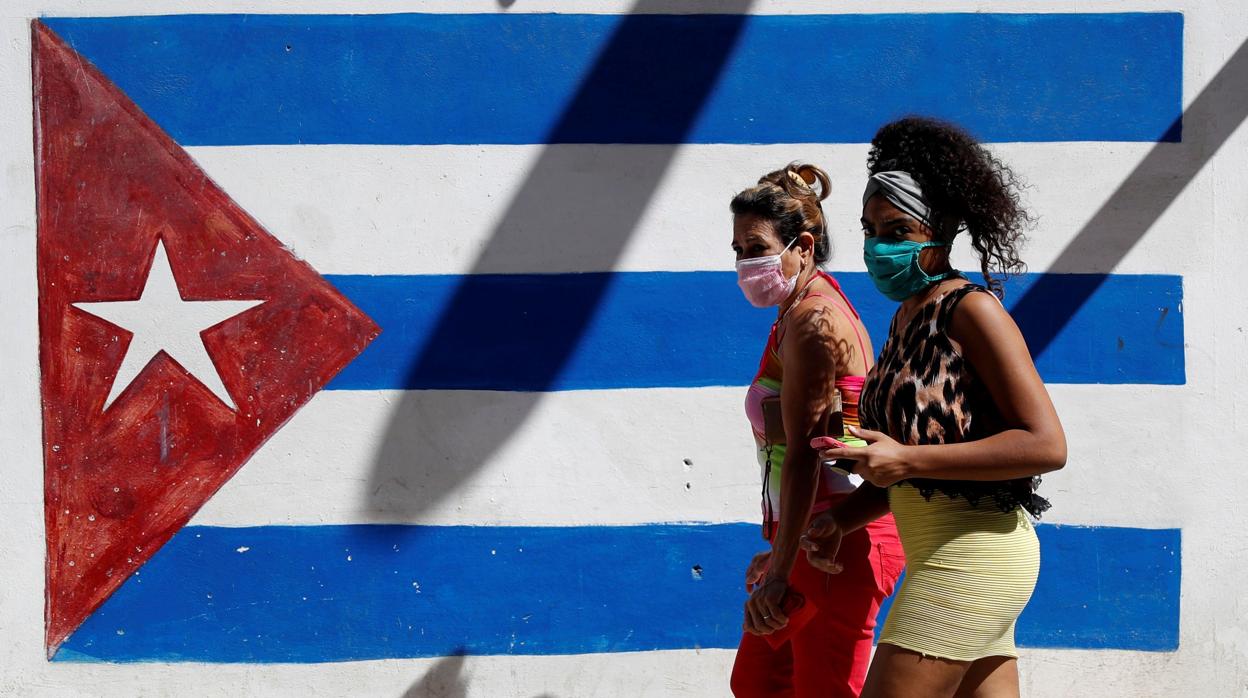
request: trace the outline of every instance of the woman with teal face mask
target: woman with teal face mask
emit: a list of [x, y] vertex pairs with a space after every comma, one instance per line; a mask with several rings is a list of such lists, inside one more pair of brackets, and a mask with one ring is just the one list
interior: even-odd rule
[[[865, 483], [840, 505], [815, 519], [801, 541], [812, 566], [833, 572], [841, 539], [880, 516], [893, 513], [907, 561], [907, 574], [886, 621], [864, 688], [863, 696], [1018, 696], [1019, 690], [1013, 625], [1033, 591], [1041, 561], [1032, 522], [1049, 504], [1035, 492], [1040, 474], [1064, 467], [1067, 449], [1062, 427], [1017, 326], [1001, 304], [1002, 284], [992, 273], [1021, 270], [1017, 247], [1029, 216], [1019, 205], [1012, 172], [958, 127], [929, 119], [908, 118], [883, 126], [874, 138], [868, 160], [870, 175], [863, 196], [863, 255], [868, 273], [880, 293], [900, 303], [875, 366], [867, 376], [860, 398], [861, 429], [853, 431], [869, 445], [822, 450], [820, 457], [851, 460]], [[975, 285], [951, 266], [949, 248], [958, 236], [967, 237], [978, 254], [986, 285]]]

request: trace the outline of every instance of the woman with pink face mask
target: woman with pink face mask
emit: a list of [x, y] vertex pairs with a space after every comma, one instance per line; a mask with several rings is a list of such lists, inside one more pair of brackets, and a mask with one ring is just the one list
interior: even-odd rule
[[[866, 676], [879, 604], [890, 594], [905, 562], [892, 518], [887, 516], [844, 538], [835, 559], [842, 569], [835, 575], [812, 568], [797, 545], [812, 516], [828, 509], [853, 492], [860, 480], [819, 460], [811, 438], [827, 435], [827, 424], [857, 425], [857, 401], [874, 353], [857, 312], [834, 278], [818, 267], [829, 258], [829, 241], [821, 203], [830, 190], [828, 176], [816, 166], [796, 164], [768, 174], [732, 199], [733, 241], [739, 284], [747, 300], [756, 307], [777, 306], [777, 318], [771, 329], [756, 376], [747, 393], [746, 410], [755, 437], [762, 478], [763, 534], [772, 547], [756, 555], [747, 568], [744, 631], [730, 681], [735, 696], [858, 696]], [[862, 442], [847, 434], [841, 439], [852, 444]]]

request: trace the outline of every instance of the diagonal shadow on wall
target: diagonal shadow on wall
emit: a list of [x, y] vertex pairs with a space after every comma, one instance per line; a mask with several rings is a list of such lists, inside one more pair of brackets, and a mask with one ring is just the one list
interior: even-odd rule
[[1157, 143], [1074, 237], [1050, 267], [1051, 272], [1092, 271], [1096, 273], [1081, 278], [1073, 288], [1069, 276], [1040, 276], [1011, 310], [1019, 325], [1028, 328], [1028, 343], [1034, 357], [1043, 353], [1074, 315], [1104, 282], [1109, 274], [1154, 225], [1248, 116], [1248, 41], [1244, 42], [1198, 95], [1171, 128], [1183, 128], [1181, 143]]
[[[544, 249], [554, 268], [573, 258], [581, 269], [612, 269], [680, 145], [694, 123], [747, 20], [751, 0], [738, 0], [720, 5], [722, 28], [714, 43], [697, 52], [692, 64], [681, 32], [657, 33], [639, 17], [671, 9], [660, 0], [641, 0], [621, 22], [547, 140], [553, 144], [585, 143], [604, 104], [653, 103], [657, 96], [668, 98], [659, 114], [662, 136], [651, 140], [667, 144], [605, 149], [588, 146], [545, 147], [471, 271], [473, 275], [534, 270], [512, 268], [510, 258], [520, 249]], [[1073, 290], [1062, 276], [1042, 276], [1011, 309], [1021, 326], [1027, 326], [1032, 355], [1040, 355], [1101, 285], [1107, 275], [1143, 237], [1248, 116], [1248, 44], [1244, 42], [1174, 124], [1185, 128], [1182, 143], [1157, 143], [1056, 259], [1049, 271], [1095, 271]], [[395, 408], [374, 461], [363, 508], [381, 520], [413, 520], [467, 479], [522, 425], [543, 396], [543, 392], [406, 391]], [[478, 316], [489, 322], [491, 290], [468, 275], [458, 287], [421, 354], [410, 365], [408, 384], [438, 383], [433, 374], [453, 362], [456, 348], [466, 341], [457, 318]], [[549, 351], [540, 356], [503, 357], [499, 360], [524, 361], [548, 386], [553, 383], [584, 332], [610, 279], [601, 275], [599, 283], [558, 310], [565, 319], [566, 332], [548, 342]], [[677, 67], [669, 74], [636, 75], [629, 64], [639, 51], [669, 53]]]
[[[541, 272], [533, 263], [535, 249], [557, 269], [574, 260], [578, 269], [613, 270], [661, 180], [700, 114], [746, 25], [753, 0], [725, 0], [714, 7], [721, 14], [653, 21], [653, 14], [672, 10], [672, 2], [641, 0], [621, 20], [552, 130], [542, 151], [483, 250], [438, 319], [427, 343], [411, 364], [406, 385], [422, 387], [446, 382], [437, 375], [455, 362], [458, 348], [481, 337], [480, 327], [465, 329], [464, 317], [490, 324], [494, 289], [483, 276], [505, 272]], [[562, 331], [545, 339], [546, 352], [536, 356], [496, 356], [499, 362], [523, 362], [535, 392], [406, 390], [394, 409], [373, 462], [363, 507], [372, 519], [388, 521], [413, 521], [474, 474], [522, 426], [565, 365], [588, 326], [611, 278], [599, 273], [579, 296], [565, 299], [558, 312]], [[618, 109], [645, 121], [646, 144], [607, 148], [579, 144], [602, 142], [594, 126]], [[635, 64], [641, 55], [649, 66], [658, 61], [671, 70], [638, 71]], [[690, 20], [712, 24], [714, 31], [687, 32]], [[515, 269], [511, 258], [523, 250], [527, 268]]]
[[425, 674], [404, 692], [402, 698], [465, 698], [469, 695], [468, 682], [464, 675], [464, 668], [467, 652], [462, 648], [456, 648], [450, 655], [439, 660], [428, 669]]

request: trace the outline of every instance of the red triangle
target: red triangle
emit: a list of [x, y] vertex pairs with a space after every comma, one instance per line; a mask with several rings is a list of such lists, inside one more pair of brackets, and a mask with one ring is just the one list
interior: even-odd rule
[[[41, 387], [44, 433], [46, 560], [46, 640], [49, 657], [70, 633], [160, 547], [301, 407], [378, 334], [380, 329], [309, 266], [292, 255], [208, 178], [193, 160], [115, 86], [42, 23], [34, 21], [33, 38]], [[131, 336], [103, 320], [71, 307], [71, 303], [138, 299], [159, 238], [163, 242], [184, 300], [262, 299], [266, 302], [202, 333], [204, 343], [238, 408], [234, 412], [162, 351], [105, 412], [104, 403]]]

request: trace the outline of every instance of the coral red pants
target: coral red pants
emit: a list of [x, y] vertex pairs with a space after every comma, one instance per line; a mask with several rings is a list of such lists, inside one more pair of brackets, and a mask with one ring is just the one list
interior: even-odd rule
[[766, 697], [770, 698], [857, 697], [863, 687], [871, 654], [876, 618], [881, 602], [891, 594], [904, 565], [904, 557], [892, 517], [888, 515], [844, 538], [837, 559], [845, 567], [839, 575], [829, 575], [809, 566], [804, 551], [800, 553], [790, 577], [790, 585], [818, 607], [818, 614], [782, 647], [774, 650], [764, 638], [744, 633], [740, 644], [731, 676], [732, 693], [738, 698]]

